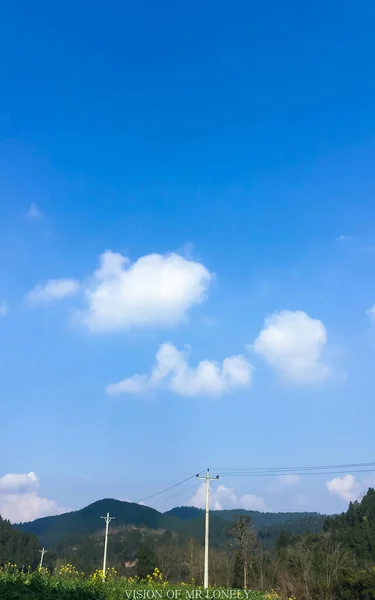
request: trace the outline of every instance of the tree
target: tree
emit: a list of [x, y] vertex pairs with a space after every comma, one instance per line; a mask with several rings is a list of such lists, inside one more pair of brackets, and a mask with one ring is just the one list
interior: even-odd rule
[[285, 528], [282, 528], [280, 532], [279, 536], [276, 542], [276, 547], [277, 551], [279, 551], [284, 548], [291, 544], [293, 537]]
[[300, 583], [302, 587], [302, 592], [305, 599], [310, 600], [312, 596], [311, 595], [312, 572], [313, 568], [313, 546], [308, 536], [307, 536], [299, 542], [286, 548], [286, 562], [291, 572]]
[[324, 538], [319, 545], [315, 560], [316, 564], [316, 579], [325, 600], [332, 600], [334, 591], [334, 587], [342, 574], [349, 570], [353, 563], [351, 553], [347, 550], [343, 548], [341, 543], [337, 542], [333, 542], [328, 538]]
[[238, 551], [235, 555], [234, 561], [233, 572], [232, 587], [236, 589], [241, 587], [242, 584], [243, 586], [243, 581], [244, 573], [242, 556], [240, 551]]
[[38, 565], [40, 558], [39, 550], [40, 546], [38, 539], [34, 535], [25, 533], [13, 528], [10, 522], [3, 519], [0, 515], [0, 566], [8, 562], [16, 563], [20, 567], [28, 567], [29, 565], [34, 568]]
[[229, 534], [234, 538], [236, 544], [239, 549], [240, 557], [243, 567], [243, 585], [244, 589], [247, 589], [249, 558], [250, 551], [254, 550], [257, 545], [256, 537], [253, 531], [251, 518], [248, 516], [235, 515], [233, 518], [233, 524]]
[[137, 573], [138, 577], [142, 579], [146, 579], [148, 575], [152, 575], [157, 565], [156, 562], [156, 557], [154, 545], [151, 540], [147, 540], [147, 541], [143, 543], [138, 553], [137, 558]]

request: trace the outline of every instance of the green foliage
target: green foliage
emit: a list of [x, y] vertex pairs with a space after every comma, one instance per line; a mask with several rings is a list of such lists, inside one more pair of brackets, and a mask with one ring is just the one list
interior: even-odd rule
[[364, 566], [370, 562], [375, 563], [375, 490], [370, 488], [367, 493], [360, 502], [350, 503], [349, 507], [347, 512], [337, 516], [327, 518], [324, 527], [325, 531], [329, 532], [334, 540], [341, 542], [354, 553], [360, 563]]
[[38, 564], [40, 557], [39, 551], [40, 547], [38, 539], [33, 535], [27, 534], [17, 530], [13, 529], [9, 521], [5, 520], [0, 515], [0, 566], [8, 562], [16, 563], [20, 565], [36, 567]]
[[168, 516], [172, 516], [177, 518], [181, 520], [189, 520], [194, 519], [204, 514], [204, 510], [199, 508], [188, 506], [184, 506], [180, 507], [175, 507], [163, 514]]
[[[64, 546], [70, 538], [80, 539], [84, 536], [96, 534], [101, 530], [100, 523], [100, 517], [108, 511], [117, 518], [111, 526], [112, 531], [122, 527], [130, 526], [155, 530], [169, 530], [179, 534], [196, 538], [203, 543], [204, 537], [204, 511], [193, 507], [181, 507], [175, 508], [163, 514], [152, 508], [134, 503], [124, 502], [112, 499], [104, 499], [96, 502], [80, 510], [55, 516], [38, 519], [32, 522], [19, 524], [15, 526], [22, 531], [36, 535], [39, 539], [41, 546], [50, 547], [62, 542]], [[263, 513], [256, 511], [239, 510], [232, 510], [212, 511], [210, 521], [210, 541], [213, 546], [219, 546], [225, 544], [230, 523], [235, 515], [249, 516], [260, 538], [266, 540], [267, 547], [274, 546], [282, 528], [286, 529], [295, 535], [300, 535], [306, 532], [319, 532], [323, 527], [325, 517], [316, 513]], [[139, 551], [137, 546], [134, 551]]]
[[276, 550], [279, 551], [284, 548], [291, 544], [293, 540], [293, 536], [285, 529], [283, 528], [280, 532], [279, 536], [276, 543]]
[[15, 526], [25, 532], [32, 533], [38, 537], [41, 544], [47, 547], [57, 544], [68, 535], [80, 536], [93, 534], [100, 530], [101, 516], [109, 512], [117, 518], [113, 527], [129, 526], [144, 527], [156, 530], [161, 529], [170, 529], [178, 531], [184, 531], [183, 524], [176, 518], [167, 516], [152, 508], [134, 503], [124, 502], [112, 499], [105, 499], [96, 502], [80, 510], [55, 516], [38, 519], [32, 522], [19, 524]]
[[137, 574], [140, 579], [145, 579], [155, 571], [156, 565], [156, 558], [155, 549], [153, 543], [147, 540], [141, 547], [138, 553], [137, 560]]
[[370, 568], [372, 569], [363, 570], [356, 572], [351, 572], [345, 575], [341, 576], [336, 585], [335, 594], [341, 600], [375, 600], [375, 568]]
[[[164, 581], [161, 573], [156, 569], [146, 581], [141, 581], [131, 578], [118, 577], [117, 572], [109, 570], [105, 582], [102, 581], [101, 573], [97, 572], [92, 576], [88, 578], [77, 572], [72, 565], [66, 565], [56, 575], [51, 575], [47, 570], [27, 571], [21, 571], [13, 565], [0, 569], [0, 600], [123, 600], [128, 597], [132, 598], [132, 592], [137, 597], [169, 599], [172, 597], [171, 593], [179, 589], [181, 600], [187, 600], [193, 589], [197, 589], [192, 583], [188, 584], [183, 583], [173, 586]], [[246, 594], [247, 600], [266, 600], [267, 595], [260, 592], [251, 591]], [[245, 594], [241, 590], [238, 594], [238, 599], [245, 598]], [[208, 597], [212, 597], [213, 590], [208, 590]], [[206, 598], [206, 593], [201, 590], [202, 598]], [[277, 596], [268, 596], [276, 599]]]
[[[36, 574], [10, 577], [0, 576], [0, 600], [27, 599], [87, 600], [124, 600], [124, 582], [136, 571], [143, 577], [150, 576], [158, 563], [170, 582], [195, 579], [197, 585], [203, 582], [203, 566], [204, 511], [190, 507], [181, 507], [164, 514], [148, 507], [112, 500], [96, 502], [80, 511], [19, 525], [17, 531], [0, 518], [0, 564], [10, 560], [22, 565], [36, 566], [39, 561], [39, 548], [50, 540], [51, 544], [44, 564], [52, 566], [57, 574], [49, 577]], [[243, 586], [245, 571], [248, 577], [248, 586], [253, 589], [276, 589], [283, 600], [294, 596], [300, 600], [375, 600], [375, 491], [371, 488], [360, 502], [351, 503], [346, 513], [328, 518], [314, 513], [263, 513], [239, 510], [212, 512], [210, 526], [210, 583], [219, 587]], [[85, 580], [66, 572], [63, 584], [59, 569], [62, 564], [68, 562], [75, 564], [79, 571], [92, 572], [102, 564], [104, 537], [99, 518], [109, 510], [117, 519], [111, 526], [108, 550], [108, 563], [117, 569], [119, 576], [115, 583]], [[237, 540], [228, 536], [233, 516], [236, 522], [247, 524], [251, 537]], [[271, 595], [249, 595], [249, 600], [278, 597]], [[249, 516], [254, 525], [254, 533], [251, 532]], [[41, 536], [39, 542], [32, 532]], [[120, 579], [120, 575], [126, 575], [127, 579]]]

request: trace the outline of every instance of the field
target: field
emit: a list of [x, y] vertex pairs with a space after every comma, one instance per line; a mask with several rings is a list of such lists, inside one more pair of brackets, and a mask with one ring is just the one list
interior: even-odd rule
[[71, 565], [65, 565], [57, 573], [51, 574], [44, 568], [35, 571], [19, 569], [16, 565], [8, 564], [0, 568], [0, 600], [165, 600], [236, 600], [240, 598], [246, 600], [275, 600], [280, 597], [273, 592], [266, 593], [247, 590], [228, 590], [213, 588], [205, 590], [200, 586], [196, 586], [193, 581], [173, 585], [164, 580], [160, 571], [156, 569], [153, 574], [143, 581], [133, 578], [118, 577], [115, 570], [109, 569], [106, 574], [106, 580], [103, 581], [102, 572], [98, 571], [89, 576], [79, 572]]

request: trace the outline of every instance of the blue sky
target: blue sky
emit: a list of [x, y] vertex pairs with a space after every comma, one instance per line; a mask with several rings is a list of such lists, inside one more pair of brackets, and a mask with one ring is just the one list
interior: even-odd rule
[[[14, 520], [30, 518], [64, 508], [78, 508], [98, 498], [112, 496], [137, 501], [206, 467], [237, 468], [371, 462], [373, 450], [375, 329], [369, 309], [375, 304], [374, 164], [375, 160], [374, 7], [371, 1], [314, 3], [269, 0], [264, 2], [113, 2], [106, 6], [81, 0], [54, 3], [15, 1], [1, 8], [0, 29], [0, 184], [1, 316], [0, 325], [2, 433], [0, 447], [0, 510]], [[222, 507], [240, 503], [244, 495], [253, 497], [253, 506], [271, 509], [338, 511], [367, 488], [369, 473], [326, 485], [332, 477], [307, 477], [287, 482], [269, 478], [223, 478], [215, 499]], [[166, 501], [162, 496], [152, 504], [161, 510], [190, 501], [194, 491]]]

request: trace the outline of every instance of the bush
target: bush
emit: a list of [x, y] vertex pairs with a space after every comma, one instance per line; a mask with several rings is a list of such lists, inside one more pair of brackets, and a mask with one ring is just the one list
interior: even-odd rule
[[347, 574], [339, 579], [335, 592], [336, 596], [342, 600], [375, 600], [375, 566], [373, 568]]

